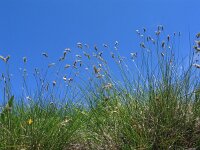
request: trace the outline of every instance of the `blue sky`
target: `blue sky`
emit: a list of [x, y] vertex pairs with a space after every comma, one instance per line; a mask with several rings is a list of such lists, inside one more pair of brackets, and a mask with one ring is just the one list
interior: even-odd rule
[[[190, 32], [192, 40], [199, 30], [200, 25], [198, 9], [199, 10], [200, 0], [16, 0], [0, 0], [0, 55], [5, 56], [9, 54], [12, 61], [11, 66], [13, 74], [17, 74], [19, 68], [22, 63], [22, 57], [27, 55], [29, 68], [32, 69], [36, 66], [43, 66], [44, 63], [40, 60], [41, 53], [45, 51], [48, 52], [52, 59], [56, 59], [66, 47], [75, 48], [77, 42], [87, 43], [91, 45], [95, 44], [100, 45], [104, 43], [112, 44], [117, 40], [120, 44], [121, 53], [126, 54], [130, 53], [134, 48], [137, 43], [135, 31], [137, 29], [141, 29], [144, 27], [153, 32], [156, 30], [156, 26], [160, 24], [164, 25], [167, 33], [171, 34], [175, 31], [180, 31], [182, 35], [181, 42], [181, 51], [185, 54], [187, 54], [189, 44], [188, 37]], [[1, 68], [5, 65], [0, 61], [0, 66]], [[4, 69], [0, 69], [1, 72]]]

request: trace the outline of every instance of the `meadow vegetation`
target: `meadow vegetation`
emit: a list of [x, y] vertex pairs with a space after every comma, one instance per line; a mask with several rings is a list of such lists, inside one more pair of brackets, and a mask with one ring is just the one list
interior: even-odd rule
[[[122, 149], [190, 149], [200, 149], [200, 69], [199, 59], [200, 49], [200, 33], [193, 38], [193, 42], [189, 41], [192, 46], [188, 49], [189, 53], [187, 58], [183, 59], [178, 56], [178, 46], [177, 41], [181, 38], [180, 32], [167, 35], [162, 25], [159, 25], [153, 35], [149, 36], [150, 33], [144, 28], [136, 31], [139, 40], [141, 41], [133, 52], [127, 57], [120, 56], [120, 51], [119, 42], [117, 41], [112, 45], [107, 44], [91, 46], [80, 42], [77, 43], [78, 54], [73, 55], [74, 50], [67, 47], [57, 62], [50, 62], [48, 53], [44, 52], [41, 56], [47, 63], [47, 68], [35, 68], [33, 74], [28, 75], [25, 64], [29, 63], [29, 58], [23, 57], [22, 61], [24, 65], [21, 70], [23, 89], [20, 96], [15, 95], [12, 91], [12, 77], [9, 70], [9, 64], [12, 63], [12, 56], [1, 56], [1, 65], [7, 65], [5, 72], [1, 74], [0, 84], [2, 89], [0, 113], [0, 149], [5, 150], [44, 150], [103, 149], [119, 150]], [[35, 85], [29, 85], [29, 78], [33, 78], [31, 84], [35, 81]], [[114, 63], [119, 74], [112, 70]], [[69, 61], [68, 57], [74, 58], [74, 61]]]

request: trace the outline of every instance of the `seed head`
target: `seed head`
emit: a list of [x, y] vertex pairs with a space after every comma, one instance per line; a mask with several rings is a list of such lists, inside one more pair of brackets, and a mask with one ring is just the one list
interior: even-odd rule
[[143, 28], [143, 32], [145, 33], [146, 32], [146, 28]]
[[88, 44], [84, 44], [87, 49], [89, 49], [89, 45]]
[[82, 43], [78, 42], [77, 45], [78, 48], [82, 49], [83, 48]]
[[107, 44], [103, 44], [104, 47], [107, 48], [108, 48], [108, 45]]
[[6, 62], [6, 58], [4, 58], [4, 57], [0, 55], [0, 59], [4, 61], [5, 62]]
[[85, 56], [89, 59], [90, 59], [90, 55], [85, 52], [84, 51], [84, 56]]
[[27, 96], [26, 99], [30, 101], [32, 100], [30, 96]]
[[98, 49], [96, 45], [94, 47], [95, 51], [99, 50]]
[[76, 70], [77, 66], [76, 68], [77, 61], [75, 60], [73, 64], [73, 66]]
[[70, 67], [72, 65], [66, 64], [64, 68], [66, 68], [66, 69]]
[[70, 120], [71, 122], [71, 119], [69, 119], [66, 117], [64, 121], [61, 122], [61, 126], [66, 126], [67, 125]]
[[170, 39], [170, 35], [168, 35], [167, 37], [168, 43]]
[[80, 55], [76, 55], [76, 57], [81, 58], [83, 57]]
[[56, 81], [55, 80], [52, 82], [54, 88], [55, 84], [56, 86]]
[[104, 75], [101, 75], [99, 72], [96, 77], [96, 78], [100, 78], [99, 79], [104, 77]]
[[111, 53], [111, 57], [114, 58], [115, 58], [115, 57], [114, 53]]
[[163, 31], [164, 29], [163, 25], [158, 25], [158, 31]]
[[194, 48], [196, 51], [196, 52], [200, 52], [200, 47], [199, 47], [195, 45]]
[[23, 57], [23, 62], [26, 63], [27, 62], [27, 58], [25, 57]]
[[10, 58], [9, 54], [8, 56], [4, 58], [4, 57], [0, 55], [0, 59], [3, 60], [6, 64]]
[[162, 48], [166, 47], [165, 46], [165, 42], [163, 40], [162, 42]]
[[48, 66], [49, 68], [56, 65], [54, 64], [56, 63], [50, 63]]
[[161, 32], [160, 33], [160, 29], [159, 31], [155, 31], [156, 35], [159, 36]]
[[102, 57], [103, 52], [100, 52], [98, 53], [99, 57]]
[[67, 79], [65, 75], [63, 78], [64, 81], [67, 81]]
[[100, 69], [97, 69], [96, 66], [93, 66], [93, 67], [95, 74], [98, 74], [100, 71]]
[[200, 32], [196, 34], [196, 38], [200, 38]]
[[117, 41], [115, 41], [115, 47], [117, 48], [119, 44], [119, 42]]
[[145, 48], [145, 44], [143, 43], [144, 42], [140, 43], [140, 46], [143, 48]]
[[73, 81], [73, 78], [69, 78], [68, 81], [71, 82]]
[[137, 57], [137, 53], [130, 53], [131, 57], [131, 59], [133, 59]]
[[193, 66], [199, 69], [200, 69], [200, 64], [193, 64]]
[[195, 42], [198, 47], [200, 47], [200, 40], [196, 41]]
[[71, 52], [71, 49], [70, 48], [66, 48], [65, 51], [67, 52]]
[[9, 54], [5, 59], [6, 59], [6, 64], [10, 58]]
[[139, 30], [136, 30], [136, 32], [139, 36], [140, 34]]
[[42, 53], [43, 56], [47, 58], [48, 56], [48, 54], [46, 53]]
[[0, 55], [0, 59], [4, 61], [5, 61], [5, 58], [4, 57]]
[[102, 89], [110, 89], [114, 86], [113, 85], [112, 83], [108, 83], [102, 87], [104, 88]]
[[78, 62], [80, 67], [82, 66], [82, 60], [76, 60], [77, 64]]

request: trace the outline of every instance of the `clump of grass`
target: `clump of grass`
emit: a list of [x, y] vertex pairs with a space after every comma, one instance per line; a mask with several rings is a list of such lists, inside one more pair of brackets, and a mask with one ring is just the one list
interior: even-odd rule
[[[31, 77], [27, 75], [26, 66], [27, 58], [23, 56], [24, 69], [22, 69], [23, 90], [21, 96], [13, 96], [11, 85], [13, 80], [10, 78], [9, 69], [6, 70], [6, 74], [3, 75], [2, 86], [4, 90], [4, 97], [5, 105], [1, 108], [0, 121], [0, 149], [61, 149], [65, 150], [70, 149], [185, 149], [189, 148], [200, 149], [200, 97], [199, 66], [197, 57], [199, 53], [200, 44], [199, 39], [199, 34], [197, 34], [194, 49], [190, 49], [191, 53], [188, 63], [183, 60], [177, 59], [176, 44], [176, 39], [180, 39], [180, 33], [171, 35], [164, 35], [164, 26], [158, 25], [155, 35], [149, 36], [146, 27], [142, 31], [136, 30], [138, 37], [141, 41], [138, 46], [139, 51], [131, 52], [130, 59], [120, 56], [119, 42], [117, 41], [111, 46], [104, 44], [101, 48], [95, 44], [93, 48], [78, 41], [77, 46], [79, 53], [71, 57], [75, 59], [67, 62], [66, 58], [73, 54], [73, 50], [66, 48], [61, 56], [57, 61], [49, 62], [49, 55], [45, 52], [42, 53], [43, 59], [46, 59], [47, 69], [35, 68], [33, 76], [36, 82], [34, 89], [28, 85], [28, 81]], [[108, 65], [114, 62], [120, 74], [116, 76], [116, 72], [113, 72]], [[1, 56], [2, 62], [8, 65], [10, 56], [6, 57]], [[111, 54], [110, 58], [104, 57], [110, 52]]]

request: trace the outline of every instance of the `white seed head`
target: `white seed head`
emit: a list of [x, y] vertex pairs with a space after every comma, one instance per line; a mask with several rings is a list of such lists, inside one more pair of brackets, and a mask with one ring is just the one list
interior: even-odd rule
[[84, 46], [88, 49], [89, 49], [89, 45], [88, 44], [84, 44]]
[[193, 66], [199, 69], [200, 69], [200, 64], [193, 64]]
[[111, 53], [111, 57], [114, 58], [115, 58], [115, 57], [114, 53]]
[[196, 34], [196, 38], [200, 38], [200, 32]]
[[76, 55], [76, 57], [81, 58], [83, 57], [80, 55]]
[[48, 66], [49, 68], [56, 65], [54, 64], [56, 63], [50, 63]]
[[26, 63], [27, 62], [27, 58], [25, 57], [23, 57], [23, 62]]
[[70, 67], [72, 65], [66, 64], [64, 68], [66, 68], [66, 69]]
[[110, 89], [114, 86], [113, 85], [112, 83], [108, 83], [102, 87], [104, 88], [102, 89]]
[[67, 81], [67, 79], [65, 75], [63, 78], [64, 81]]
[[133, 59], [137, 57], [137, 53], [130, 53], [131, 57], [131, 59]]
[[56, 81], [55, 80], [52, 82], [53, 86], [55, 86], [56, 85]]
[[4, 61], [6, 64], [10, 58], [10, 55], [9, 55], [6, 57], [4, 57], [0, 55], [0, 59]]
[[115, 45], [116, 47], [120, 44], [119, 43], [118, 41], [115, 41]]
[[4, 61], [5, 63], [5, 58], [4, 57], [0, 55], [0, 59]]
[[71, 49], [69, 48], [65, 48], [66, 53], [67, 52], [71, 52]]
[[48, 56], [48, 54], [46, 53], [42, 53], [43, 56], [47, 58]]
[[196, 51], [196, 52], [200, 52], [200, 47], [199, 47], [195, 45], [194, 48]]
[[32, 100], [30, 96], [27, 96], [26, 99], [30, 101], [31, 100]]
[[78, 42], [77, 45], [78, 48], [82, 49], [83, 48], [82, 43]]
[[140, 43], [140, 46], [143, 48], [145, 48], [145, 44], [143, 43], [144, 42]]
[[139, 36], [140, 34], [139, 30], [136, 30], [136, 32]]

